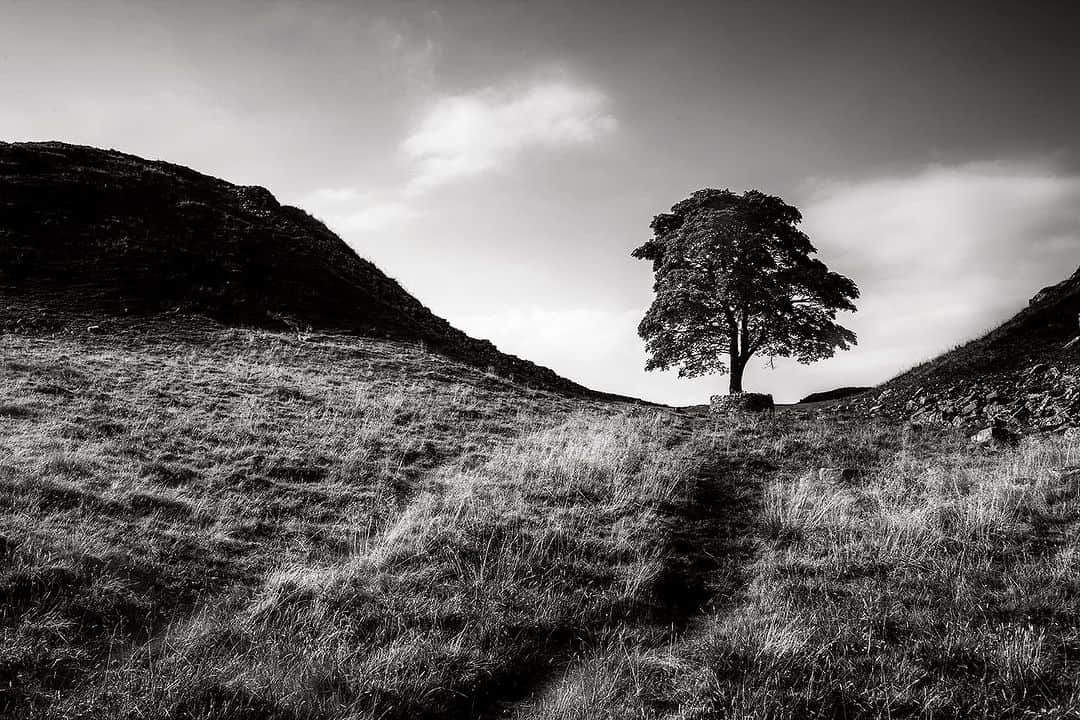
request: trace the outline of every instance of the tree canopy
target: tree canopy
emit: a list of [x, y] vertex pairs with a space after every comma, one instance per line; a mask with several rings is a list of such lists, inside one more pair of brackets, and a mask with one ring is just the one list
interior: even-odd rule
[[800, 212], [779, 198], [753, 190], [738, 195], [728, 190], [702, 189], [672, 207], [670, 212], [656, 215], [651, 224], [653, 237], [631, 253], [635, 258], [653, 261], [655, 299], [637, 329], [647, 346], [647, 370], [678, 368], [679, 376], [692, 377], [714, 373], [730, 374], [730, 392], [741, 392], [743, 371], [751, 356], [789, 357], [805, 364], [819, 360], [856, 345], [856, 334], [835, 322], [838, 310], [854, 311], [858, 289], [852, 280], [828, 269], [807, 237], [798, 227], [802, 219]]

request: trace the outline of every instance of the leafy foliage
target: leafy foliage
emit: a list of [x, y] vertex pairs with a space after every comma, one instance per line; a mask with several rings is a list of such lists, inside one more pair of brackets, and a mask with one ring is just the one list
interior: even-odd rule
[[650, 356], [646, 369], [678, 368], [680, 376], [693, 377], [715, 372], [731, 373], [731, 391], [740, 391], [742, 372], [749, 358], [758, 352], [773, 357], [793, 357], [804, 364], [832, 356], [837, 349], [848, 349], [857, 342], [855, 334], [835, 322], [838, 310], [854, 311], [858, 290], [852, 280], [830, 270], [813, 256], [817, 251], [799, 227], [801, 213], [777, 197], [750, 190], [739, 196], [729, 190], [703, 189], [673, 206], [670, 213], [657, 214], [652, 223], [653, 237], [632, 253], [635, 258], [653, 261], [656, 298], [638, 327]]

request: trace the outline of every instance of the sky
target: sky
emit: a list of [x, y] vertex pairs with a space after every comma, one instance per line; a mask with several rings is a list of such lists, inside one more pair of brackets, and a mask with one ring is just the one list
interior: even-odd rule
[[759, 357], [749, 365], [744, 386], [787, 401], [839, 385], [877, 384], [1006, 320], [1043, 286], [1060, 281], [1080, 266], [1080, 13], [1067, 2], [703, 2], [456, 0], [242, 0], [213, 2], [0, 0], [0, 140], [60, 140], [106, 147], [182, 164], [239, 184], [258, 184], [321, 218], [347, 242], [455, 326], [594, 388], [676, 405], [699, 403], [728, 386], [724, 376], [680, 380], [671, 372], [644, 372], [645, 352], [635, 327], [652, 299], [652, 268], [629, 253], [650, 236], [650, 219], [699, 188], [760, 189], [798, 207], [821, 260], [860, 285], [859, 311], [840, 320], [860, 335], [857, 348], [811, 366]]

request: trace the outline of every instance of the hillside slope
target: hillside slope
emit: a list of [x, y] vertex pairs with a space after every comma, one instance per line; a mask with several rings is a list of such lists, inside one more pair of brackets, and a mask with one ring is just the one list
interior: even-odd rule
[[[1056, 436], [1001, 453], [974, 450], [952, 429], [914, 430], [882, 420], [792, 407], [747, 423], [712, 422], [703, 414], [598, 401], [523, 387], [409, 343], [347, 336], [299, 339], [295, 333], [229, 328], [197, 318], [172, 315], [106, 333], [0, 335], [0, 717], [33, 720], [343, 720], [641, 718], [664, 720], [859, 718], [1074, 717], [1080, 692], [1076, 541], [1080, 525], [1080, 452]], [[857, 467], [855, 478], [836, 482], [818, 468]]]
[[1069, 277], [1055, 285], [1044, 288], [1031, 298], [1029, 305], [1003, 324], [981, 337], [914, 368], [890, 381], [894, 385], [933, 382], [948, 378], [959, 379], [984, 374], [1017, 370], [1028, 366], [1034, 362], [1075, 362], [1080, 356], [1080, 349], [1065, 348], [1069, 341], [1080, 335], [1080, 268]]
[[170, 316], [106, 334], [6, 334], [0, 337], [0, 718], [354, 718], [491, 717], [612, 627], [673, 620], [661, 586], [677, 571], [666, 563], [673, 534], [693, 497], [694, 454], [691, 423], [674, 412], [527, 388], [409, 343], [340, 335], [301, 340], [293, 333], [231, 328], [196, 318]]
[[964, 429], [995, 422], [1021, 430], [1060, 430], [1080, 425], [1080, 269], [1060, 283], [1041, 289], [1019, 313], [990, 332], [899, 375], [875, 390], [841, 405], [908, 419], [916, 423], [951, 424]]
[[584, 392], [582, 387], [528, 361], [498, 352], [491, 342], [470, 338], [437, 316], [367, 260], [361, 258], [323, 224], [300, 209], [282, 205], [264, 188], [234, 185], [177, 165], [147, 160], [118, 152], [52, 142], [0, 144], [0, 330], [81, 327], [112, 317], [139, 317], [170, 311], [202, 314], [223, 322], [271, 328], [299, 327], [425, 342], [427, 347], [525, 382], [572, 392]]

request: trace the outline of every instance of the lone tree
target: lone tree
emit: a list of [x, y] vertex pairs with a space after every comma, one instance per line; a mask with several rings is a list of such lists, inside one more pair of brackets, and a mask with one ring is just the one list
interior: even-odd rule
[[694, 377], [717, 372], [730, 374], [730, 393], [742, 392], [742, 375], [749, 359], [757, 353], [773, 357], [792, 357], [805, 364], [834, 355], [837, 349], [848, 349], [857, 342], [855, 333], [835, 323], [837, 310], [854, 311], [858, 290], [853, 280], [831, 271], [813, 256], [817, 251], [799, 228], [801, 213], [778, 198], [752, 190], [739, 195], [728, 190], [702, 189], [652, 220], [653, 237], [631, 253], [635, 258], [653, 261], [655, 299], [637, 329], [649, 354], [646, 370], [678, 368], [680, 377]]

